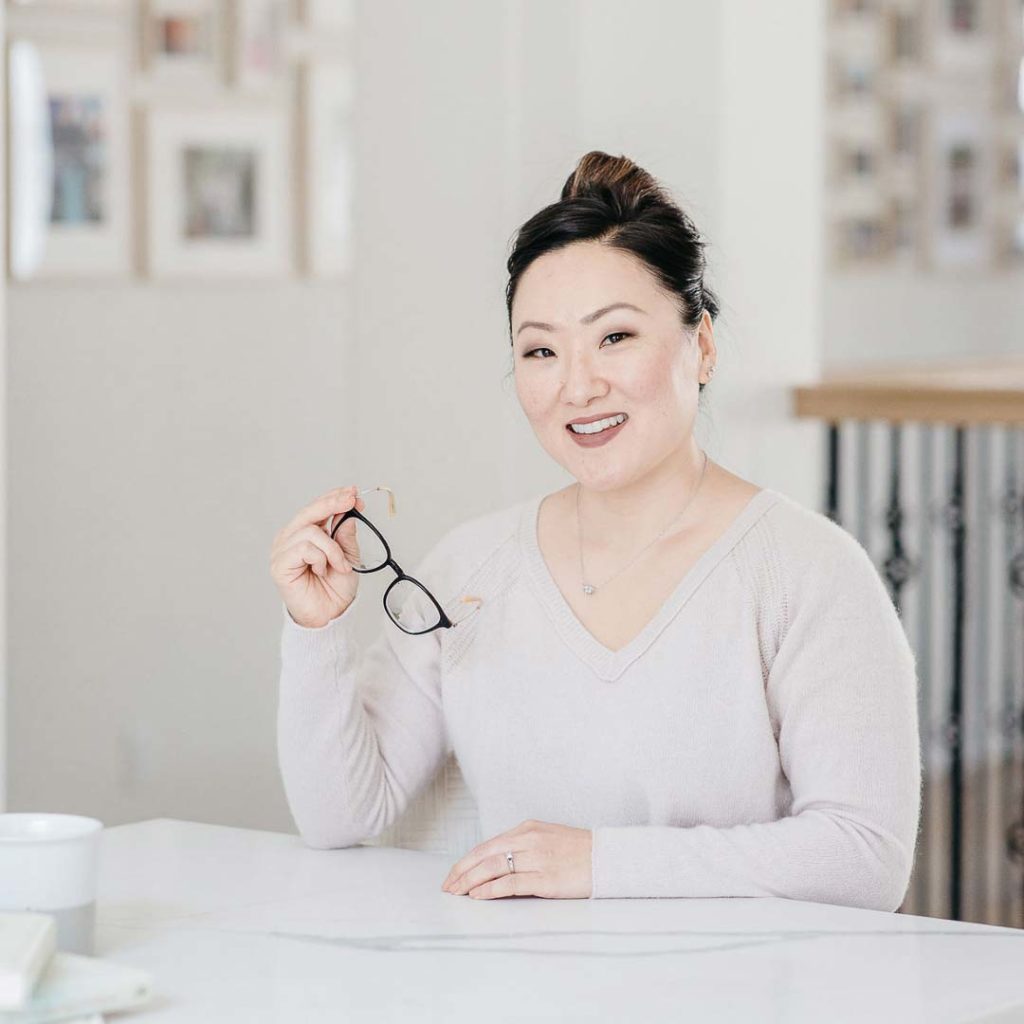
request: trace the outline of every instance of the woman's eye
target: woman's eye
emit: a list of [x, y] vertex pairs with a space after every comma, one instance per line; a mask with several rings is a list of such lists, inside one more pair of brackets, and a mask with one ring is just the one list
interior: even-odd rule
[[[551, 349], [543, 347], [524, 352], [523, 358], [530, 358], [535, 357], [537, 353], [544, 352], [551, 353]], [[616, 332], [606, 336], [604, 340], [611, 338], [626, 338], [632, 335], [628, 332]], [[613, 342], [613, 344], [617, 344], [619, 342]]]

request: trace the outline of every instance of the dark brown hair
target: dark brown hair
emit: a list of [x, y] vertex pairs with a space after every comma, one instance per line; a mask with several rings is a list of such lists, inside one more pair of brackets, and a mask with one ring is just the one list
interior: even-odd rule
[[511, 308], [520, 277], [534, 260], [546, 253], [580, 241], [595, 240], [638, 258], [668, 292], [676, 297], [682, 324], [695, 329], [706, 309], [713, 321], [720, 308], [716, 296], [704, 283], [705, 265], [704, 244], [694, 223], [649, 174], [624, 155], [616, 157], [594, 149], [581, 158], [563, 186], [560, 199], [537, 212], [518, 231], [506, 266], [510, 277], [505, 291], [511, 341]]

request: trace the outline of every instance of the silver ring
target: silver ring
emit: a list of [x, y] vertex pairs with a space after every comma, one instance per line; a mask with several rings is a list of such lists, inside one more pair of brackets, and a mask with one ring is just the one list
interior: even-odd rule
[[514, 874], [515, 869], [512, 851], [507, 851], [505, 855], [509, 866], [509, 872]]

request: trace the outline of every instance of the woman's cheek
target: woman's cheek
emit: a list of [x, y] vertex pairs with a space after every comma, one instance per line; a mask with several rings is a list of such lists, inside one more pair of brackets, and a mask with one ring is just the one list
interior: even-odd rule
[[522, 378], [524, 376], [516, 375], [516, 393], [521, 407], [531, 423], [536, 422], [542, 411], [544, 400], [541, 387]]

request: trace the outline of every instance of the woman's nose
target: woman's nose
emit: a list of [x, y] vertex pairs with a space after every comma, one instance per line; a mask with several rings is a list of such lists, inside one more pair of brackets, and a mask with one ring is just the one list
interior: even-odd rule
[[568, 404], [576, 404], [585, 405], [590, 399], [607, 391], [605, 383], [596, 370], [589, 356], [585, 355], [570, 356], [566, 365], [565, 377], [562, 383], [562, 399]]

